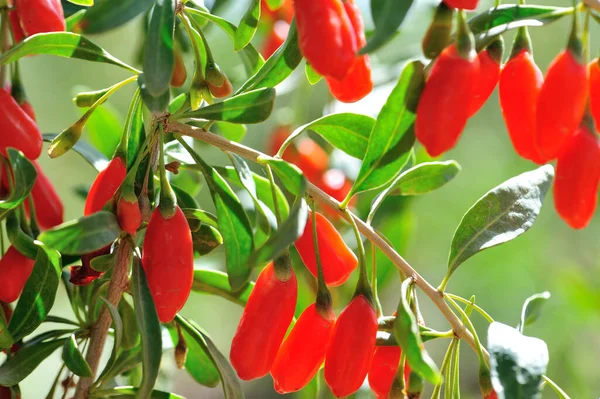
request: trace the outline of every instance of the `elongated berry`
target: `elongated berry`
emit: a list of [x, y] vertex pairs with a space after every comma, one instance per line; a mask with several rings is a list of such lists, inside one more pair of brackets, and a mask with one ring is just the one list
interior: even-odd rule
[[289, 160], [301, 169], [308, 180], [315, 183], [318, 182], [321, 177], [326, 170], [329, 162], [328, 156], [321, 146], [311, 139], [306, 139], [300, 140], [296, 147], [297, 153], [297, 157]]
[[469, 117], [477, 113], [491, 95], [499, 81], [502, 67], [501, 66], [503, 51], [503, 42], [501, 37], [489, 46], [478, 54], [479, 66], [480, 64], [479, 74], [471, 102], [469, 112]]
[[325, 359], [325, 355], [335, 324], [335, 315], [332, 309], [320, 310], [316, 304], [311, 304], [300, 316], [290, 333], [281, 346], [271, 369], [275, 390], [281, 394], [298, 391], [308, 384], [315, 375]]
[[[369, 385], [371, 389], [375, 394], [378, 399], [387, 399], [399, 366], [401, 351], [400, 347], [396, 346], [377, 346], [375, 350], [369, 371], [368, 378]], [[406, 382], [410, 373], [410, 368], [405, 364], [404, 373]]]
[[545, 163], [548, 159], [541, 155], [537, 146], [535, 138], [536, 134], [536, 110], [538, 98], [543, 82], [543, 74], [535, 62], [532, 55], [527, 49], [523, 49], [511, 58], [505, 65], [500, 75], [499, 88], [499, 96], [502, 113], [511, 140], [516, 152], [522, 157], [539, 164]]
[[231, 345], [230, 360], [239, 377], [244, 380], [250, 380], [262, 377], [269, 373], [286, 332], [292, 320], [297, 300], [297, 280], [290, 266], [286, 266], [288, 272], [279, 277], [272, 261], [261, 272], [251, 293], [241, 318]]
[[589, 86], [589, 99], [590, 111], [593, 117], [596, 127], [596, 128], [600, 127], [600, 67], [599, 60], [600, 59], [596, 58], [588, 64]]
[[261, 48], [261, 52], [262, 56], [266, 59], [270, 57], [285, 41], [289, 32], [290, 24], [284, 21], [277, 21], [269, 32]]
[[437, 157], [455, 146], [466, 124], [471, 106], [470, 101], [473, 95], [478, 80], [479, 68], [479, 62], [475, 52], [471, 51], [466, 58], [460, 55], [454, 44], [445, 49], [434, 63], [420, 98], [417, 110], [415, 129], [417, 138], [421, 142], [432, 157]]
[[123, 161], [120, 157], [115, 157], [110, 162], [106, 168], [98, 174], [88, 193], [84, 209], [84, 215], [88, 216], [93, 213], [100, 211], [105, 206], [107, 202], [111, 200], [117, 190], [125, 178], [126, 174], [126, 167]]
[[336, 397], [345, 397], [355, 392], [359, 389], [368, 373], [374, 353], [378, 326], [376, 312], [370, 302], [362, 295], [357, 295], [341, 313], [336, 323], [326, 355], [324, 373], [325, 380]]
[[39, 33], [60, 31], [64, 31], [66, 26], [63, 11], [62, 5], [60, 0], [15, 0], [14, 5], [24, 33], [29, 36]]
[[573, 136], [581, 121], [585, 110], [588, 88], [587, 73], [586, 66], [568, 49], [561, 52], [551, 63], [547, 70], [546, 77], [541, 89], [537, 103], [536, 118], [537, 123], [536, 134], [536, 140], [540, 153], [547, 159], [555, 159], [567, 141]]
[[598, 189], [600, 181], [600, 143], [596, 134], [582, 125], [577, 130], [574, 136], [570, 139], [562, 153], [558, 156], [554, 186], [554, 199], [556, 210], [563, 220], [573, 228], [582, 229], [588, 225], [594, 214], [597, 205]]
[[184, 305], [190, 294], [193, 280], [194, 264], [194, 253], [191, 233], [186, 217], [177, 205], [175, 213], [171, 218], [165, 218], [157, 207], [153, 212], [146, 231], [143, 246], [142, 262], [159, 319], [163, 323], [170, 322]]
[[142, 216], [140, 208], [137, 199], [133, 202], [129, 201], [122, 197], [118, 202], [117, 207], [117, 217], [121, 228], [129, 234], [134, 236], [142, 221]]
[[171, 78], [170, 85], [174, 87], [181, 87], [185, 82], [187, 78], [187, 72], [186, 68], [182, 54], [180, 50], [176, 49], [174, 52], [174, 66]]
[[18, 299], [28, 279], [32, 272], [35, 262], [19, 252], [12, 244], [0, 260], [0, 289], [0, 301], [10, 303]]
[[[34, 165], [37, 171], [37, 177], [31, 192], [34, 205], [37, 222], [41, 229], [50, 229], [64, 222], [64, 209], [62, 201], [58, 195], [52, 183], [44, 173], [42, 169], [38, 163], [34, 161]], [[28, 201], [24, 201], [27, 212], [29, 207]]]
[[14, 42], [16, 44], [20, 42], [25, 38], [25, 34], [22, 29], [19, 17], [14, 9], [9, 12], [9, 19], [12, 33]]
[[[322, 264], [325, 283], [329, 286], [338, 286], [342, 284], [347, 280], [358, 264], [357, 258], [353, 251], [348, 247], [337, 230], [329, 220], [319, 213], [316, 213], [316, 227], [321, 264]], [[308, 218], [304, 231], [301, 237], [296, 241], [295, 245], [303, 262], [313, 276], [317, 276], [316, 254], [314, 248], [312, 220], [312, 212]]]
[[443, 0], [444, 3], [449, 7], [457, 9], [471, 10], [475, 10], [478, 4], [478, 0]]
[[354, 63], [358, 49], [354, 29], [341, 0], [294, 0], [293, 3], [299, 39], [300, 50], [308, 62], [319, 74], [340, 80], [344, 78]]
[[[340, 80], [333, 77], [325, 77], [326, 81], [333, 96], [341, 102], [350, 103], [358, 101], [363, 98], [371, 92], [373, 88], [373, 82], [371, 76], [371, 71], [370, 60], [367, 54], [357, 57], [350, 69], [344, 78]], [[344, 1], [344, 7], [354, 30], [357, 46], [360, 49], [366, 45], [366, 41], [362, 16], [358, 7], [353, 0]]]
[[0, 137], [0, 152], [6, 156], [6, 148], [12, 147], [22, 151], [26, 157], [32, 160], [37, 159], [41, 153], [43, 141], [41, 134], [37, 125], [33, 119], [23, 110], [9, 92], [0, 88], [0, 131], [6, 132]]

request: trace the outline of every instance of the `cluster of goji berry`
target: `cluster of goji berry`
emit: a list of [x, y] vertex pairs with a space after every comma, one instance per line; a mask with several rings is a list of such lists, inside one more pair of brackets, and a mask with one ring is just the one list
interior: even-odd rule
[[[519, 28], [509, 59], [502, 67], [503, 43], [500, 35], [476, 55], [473, 36], [464, 17], [462, 9], [458, 13], [458, 21], [456, 42], [443, 49], [434, 60], [417, 108], [416, 135], [431, 156], [439, 156], [455, 146], [469, 118], [477, 112], [498, 85], [500, 104], [510, 138], [517, 153], [524, 158], [539, 164], [557, 160], [556, 176], [554, 188], [555, 206], [560, 216], [573, 228], [584, 228], [592, 218], [597, 204], [597, 191], [600, 180], [600, 144], [591, 118], [600, 121], [600, 67], [596, 58], [586, 68], [575, 22], [567, 47], [549, 65], [545, 79], [533, 58], [531, 43], [526, 27]], [[448, 18], [440, 10], [446, 7], [472, 10], [478, 5], [476, 1], [445, 0], [438, 8], [437, 18]], [[585, 111], [589, 92], [589, 111]], [[424, 47], [430, 48], [430, 43], [424, 43]]]

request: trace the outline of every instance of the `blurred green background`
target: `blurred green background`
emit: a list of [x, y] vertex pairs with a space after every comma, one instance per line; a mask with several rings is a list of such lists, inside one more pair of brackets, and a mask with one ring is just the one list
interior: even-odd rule
[[[600, 352], [600, 246], [598, 242], [600, 224], [597, 217], [584, 231], [572, 231], [557, 215], [553, 207], [553, 197], [549, 195], [537, 221], [530, 231], [508, 244], [485, 251], [466, 262], [452, 278], [448, 290], [464, 297], [476, 296], [477, 302], [497, 320], [516, 326], [524, 298], [547, 289], [552, 295], [540, 319], [524, 332], [547, 341], [550, 353], [549, 375], [573, 398], [597, 398], [600, 394], [598, 359]], [[513, 150], [501, 116], [497, 96], [495, 92], [482, 110], [470, 121], [457, 147], [443, 157], [458, 160], [464, 169], [450, 184], [429, 195], [409, 200], [394, 198], [385, 205], [399, 210], [376, 223], [391, 239], [405, 259], [433, 284], [437, 285], [445, 273], [447, 256], [454, 231], [466, 210], [485, 192], [513, 176], [532, 169], [535, 165], [518, 157]], [[397, 79], [401, 61], [418, 53], [422, 36], [429, 23], [431, 2], [418, 0], [421, 11], [410, 14], [404, 27], [394, 41], [372, 56], [375, 80], [383, 84], [360, 103], [347, 106], [332, 103], [323, 81], [313, 87], [307, 85], [302, 68], [278, 88], [277, 109], [267, 123], [249, 127], [243, 143], [256, 148], [264, 148], [273, 127], [280, 121], [290, 121], [299, 126], [326, 112], [348, 110], [375, 116]], [[75, 121], [81, 113], [71, 101], [78, 85], [99, 90], [127, 77], [127, 73], [116, 67], [75, 60], [36, 56], [21, 61], [23, 79], [43, 133], [58, 133]], [[183, 312], [205, 328], [225, 355], [243, 309], [222, 299], [193, 293]], [[91, 185], [96, 170], [72, 152], [52, 162], [45, 156], [40, 161], [64, 201], [67, 220], [82, 216], [83, 200], [73, 192], [80, 186]], [[543, 70], [566, 43], [572, 20], [567, 17], [549, 26], [531, 29], [536, 60]], [[106, 35], [91, 36], [92, 40], [125, 62], [134, 63], [141, 38], [140, 19]], [[165, 371], [158, 386], [191, 398], [222, 398], [221, 388], [207, 389], [198, 385], [183, 371], [176, 370], [170, 352], [165, 352], [163, 363]], [[212, 27], [207, 32], [215, 58], [237, 88], [244, 78], [244, 72], [228, 38]], [[57, 369], [61, 353], [56, 353], [21, 384], [24, 399], [44, 397]], [[465, 398], [479, 398], [476, 359], [469, 348], [463, 344], [462, 392]], [[130, 86], [111, 98], [107, 115], [115, 114], [117, 122], [123, 123], [132, 91]], [[392, 271], [390, 280], [381, 291], [384, 312], [389, 315], [395, 308], [399, 293], [399, 281]], [[278, 397], [272, 390], [270, 377], [243, 385], [248, 398]], [[426, 298], [422, 296], [420, 304], [427, 323], [440, 331], [449, 328], [446, 322]], [[237, 23], [248, 2], [244, 0], [228, 1], [219, 13]], [[198, 267], [223, 268], [222, 253], [198, 260]], [[448, 342], [434, 342], [427, 346], [439, 365]], [[67, 315], [71, 313], [62, 291], [52, 313]], [[215, 162], [225, 161], [216, 151], [201, 146], [202, 155]], [[487, 324], [475, 313], [473, 319], [481, 337], [485, 340]], [[592, 23], [592, 55], [597, 54], [599, 29]], [[367, 1], [360, 1], [368, 28], [372, 26]], [[211, 208], [207, 190], [202, 190], [198, 197], [202, 204]], [[100, 129], [119, 129], [119, 125], [105, 120], [100, 122]], [[536, 4], [570, 6], [569, 0], [536, 3]], [[356, 397], [371, 397], [367, 386]], [[345, 304], [338, 294], [336, 304], [339, 311]], [[513, 33], [504, 35], [509, 50]], [[491, 2], [481, 1], [480, 10], [492, 6]], [[553, 397], [554, 393], [545, 388], [544, 397]], [[313, 299], [306, 296], [299, 308]], [[351, 281], [346, 288], [346, 293], [354, 288]], [[187, 58], [190, 76], [192, 60]]]

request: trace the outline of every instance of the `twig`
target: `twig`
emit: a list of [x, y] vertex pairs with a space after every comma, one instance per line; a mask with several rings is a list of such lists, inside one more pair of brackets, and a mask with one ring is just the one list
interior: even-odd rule
[[[126, 238], [121, 240], [117, 250], [116, 260], [107, 295], [107, 300], [116, 307], [129, 285], [129, 280], [128, 275], [132, 252], [132, 244], [130, 238]], [[112, 320], [108, 309], [104, 306], [97, 321], [92, 328], [86, 359], [91, 369], [94, 376], [96, 375], [106, 339]], [[94, 381], [94, 377], [89, 378], [81, 378], [78, 382], [74, 398], [77, 399], [87, 399], [89, 389], [92, 385]]]
[[[473, 336], [444, 300], [443, 293], [434, 288], [429, 282], [422, 278], [416, 270], [405, 260], [372, 228], [351, 212], [347, 213], [340, 209], [340, 202], [336, 200], [309, 182], [307, 189], [310, 196], [323, 202], [336, 211], [344, 218], [352, 217], [357, 225], [360, 232], [373, 243], [392, 261], [394, 265], [408, 277], [412, 277], [416, 285], [430, 298], [450, 324], [457, 337], [463, 338], [477, 353], [478, 349]], [[230, 141], [220, 136], [211, 133], [203, 129], [176, 122], [169, 122], [167, 128], [169, 132], [176, 132], [205, 142], [226, 151], [230, 151], [255, 162], [260, 157], [266, 157], [267, 155], [238, 143]], [[488, 353], [484, 350], [485, 357], [488, 358]]]

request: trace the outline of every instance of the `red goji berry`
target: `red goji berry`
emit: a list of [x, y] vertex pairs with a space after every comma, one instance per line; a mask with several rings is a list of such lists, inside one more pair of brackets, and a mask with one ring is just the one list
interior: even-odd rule
[[21, 107], [29, 117], [35, 121], [36, 121], [36, 117], [35, 112], [32, 106], [28, 101], [24, 101], [24, 102], [20, 104]]
[[[37, 178], [31, 191], [36, 217], [38, 224], [41, 229], [50, 229], [64, 222], [64, 209], [63, 204], [51, 181], [47, 177], [38, 163], [34, 161], [34, 165], [37, 171]], [[25, 201], [26, 212], [29, 212], [29, 202]]]
[[[396, 346], [377, 346], [371, 364], [368, 376], [369, 386], [375, 394], [378, 399], [387, 399], [399, 366], [401, 351], [400, 347]], [[406, 363], [404, 369], [405, 382], [407, 381], [410, 373], [410, 369]]]
[[177, 48], [174, 52], [174, 66], [171, 78], [170, 85], [174, 87], [181, 87], [185, 82], [187, 78], [187, 73], [185, 65], [181, 52]]
[[300, 50], [308, 62], [319, 74], [340, 80], [344, 78], [354, 63], [358, 49], [355, 32], [341, 0], [295, 0], [293, 2], [298, 33]]
[[320, 310], [316, 304], [311, 304], [300, 316], [290, 333], [281, 346], [271, 369], [275, 390], [281, 394], [298, 391], [308, 384], [315, 375], [323, 362], [328, 344], [332, 334], [335, 323], [335, 315], [332, 309]]
[[346, 176], [342, 170], [333, 168], [335, 169], [330, 169], [325, 172], [317, 185], [323, 191], [338, 201], [343, 201], [352, 188], [352, 184], [346, 177]]
[[350, 303], [342, 312], [337, 320], [325, 358], [324, 376], [326, 382], [336, 397], [345, 397], [355, 392], [359, 389], [367, 375], [375, 349], [377, 331], [378, 327], [376, 311], [369, 301], [361, 294], [352, 299]]
[[20, 295], [28, 279], [32, 272], [35, 262], [19, 252], [12, 244], [0, 260], [0, 280], [2, 283], [0, 286], [0, 301], [8, 303], [14, 302]]
[[536, 109], [538, 97], [543, 83], [543, 76], [532, 55], [527, 49], [522, 49], [506, 63], [501, 73], [499, 84], [499, 96], [502, 113], [511, 140], [516, 152], [522, 157], [542, 165], [547, 159], [542, 156], [538, 150], [535, 138], [536, 132]]
[[4, 315], [4, 319], [7, 325], [10, 320], [12, 316], [13, 312], [12, 308], [11, 307], [8, 303], [2, 302], [0, 300], [0, 306], [2, 309]]
[[442, 51], [432, 68], [420, 98], [417, 110], [415, 128], [416, 136], [432, 157], [437, 157], [455, 146], [467, 122], [469, 115], [470, 101], [465, 100], [472, 98], [479, 73], [479, 62], [475, 52], [471, 51], [466, 58], [461, 55], [454, 44]]
[[125, 178], [126, 174], [126, 167], [123, 161], [120, 157], [115, 157], [110, 162], [106, 168], [98, 174], [88, 193], [84, 209], [84, 215], [86, 216], [99, 211], [110, 201]]
[[491, 95], [499, 81], [502, 68], [501, 65], [504, 45], [501, 37], [479, 53], [478, 57], [480, 68], [479, 76], [475, 88], [470, 106], [469, 117], [477, 113]]
[[[373, 82], [371, 76], [371, 69], [369, 55], [363, 55], [356, 58], [353, 64], [344, 78], [340, 80], [333, 77], [325, 77], [326, 81], [333, 96], [338, 100], [342, 102], [350, 103], [358, 101], [363, 98], [371, 92], [373, 88]], [[364, 32], [364, 26], [360, 10], [353, 0], [344, 1], [344, 7], [353, 27], [358, 48], [363, 48], [366, 44], [366, 40]]]
[[291, 159], [285, 159], [289, 162], [293, 163], [301, 169], [308, 180], [314, 183], [318, 183], [321, 177], [326, 170], [329, 162], [328, 155], [323, 148], [311, 139], [306, 138], [299, 141], [296, 147], [297, 156]]
[[15, 0], [15, 9], [21, 23], [21, 27], [26, 35], [29, 36], [39, 33], [49, 32], [64, 31], [66, 27], [61, 0]]
[[43, 141], [41, 134], [37, 125], [33, 119], [23, 110], [12, 96], [6, 91], [0, 88], [0, 130], [6, 132], [10, 132], [10, 134], [3, 134], [0, 140], [0, 152], [6, 156], [6, 148], [11, 147], [15, 148], [23, 152], [26, 157], [33, 160], [38, 158], [41, 153]]
[[[244, 380], [250, 380], [262, 377], [268, 374], [275, 360], [278, 351], [293, 317], [297, 299], [297, 282], [295, 274], [289, 265], [285, 266], [287, 271], [280, 278], [272, 261], [261, 272], [249, 297], [231, 344], [230, 360], [239, 377]], [[287, 256], [285, 262], [289, 262]]]
[[539, 94], [536, 113], [536, 140], [539, 151], [546, 159], [555, 159], [565, 144], [575, 133], [584, 114], [587, 99], [588, 85], [586, 67], [571, 50], [567, 49], [561, 52], [551, 63], [547, 70], [546, 77]]
[[127, 201], [125, 198], [121, 198], [118, 202], [117, 207], [117, 216], [119, 224], [124, 231], [131, 235], [135, 235], [136, 232], [142, 222], [142, 216], [138, 201], [132, 202]]
[[457, 9], [471, 10], [475, 10], [477, 8], [478, 2], [480, 0], [443, 0], [444, 3], [449, 7]]
[[281, 6], [278, 9], [274, 10], [271, 9], [266, 1], [262, 0], [261, 3], [261, 15], [269, 22], [281, 20], [286, 22], [290, 24], [293, 18], [293, 13], [292, 0], [285, 0]]
[[80, 286], [84, 286], [88, 285], [102, 276], [103, 272], [96, 271], [91, 266], [91, 260], [99, 256], [108, 255], [110, 252], [110, 245], [100, 250], [87, 254], [81, 256], [82, 261], [82, 265], [78, 266], [70, 266], [70, 276], [69, 280], [73, 285]]
[[[329, 286], [338, 286], [344, 283], [358, 265], [358, 261], [356, 256], [343, 240], [341, 236], [329, 220], [319, 213], [316, 213], [316, 227], [321, 264], [323, 265], [323, 271], [325, 282]], [[310, 213], [303, 233], [300, 238], [296, 241], [295, 245], [302, 260], [309, 271], [316, 277], [317, 273], [316, 256], [314, 248], [312, 221], [312, 213]]]
[[13, 39], [15, 44], [20, 42], [25, 38], [25, 34], [22, 29], [20, 21], [16, 11], [15, 10], [11, 10], [10, 12], [9, 10], [9, 18], [11, 29], [13, 35]]
[[596, 58], [590, 62], [588, 66], [589, 82], [589, 95], [590, 111], [592, 115], [595, 122], [597, 128], [600, 127], [600, 67], [599, 60], [600, 59]]
[[190, 294], [193, 280], [194, 258], [194, 252], [191, 232], [186, 217], [177, 205], [175, 213], [171, 218], [165, 218], [157, 207], [153, 212], [146, 231], [143, 247], [142, 262], [146, 274], [149, 287], [154, 300], [160, 322], [165, 323], [170, 322], [184, 305]]
[[575, 135], [569, 141], [559, 156], [557, 162], [554, 186], [554, 202], [558, 213], [572, 228], [579, 229], [586, 227], [592, 218], [596, 208], [600, 178], [600, 143], [596, 134], [582, 125], [577, 130]]
[[269, 32], [266, 39], [263, 44], [261, 50], [262, 56], [266, 59], [270, 57], [285, 41], [288, 35], [290, 26], [288, 22], [282, 21], [277, 21]]

